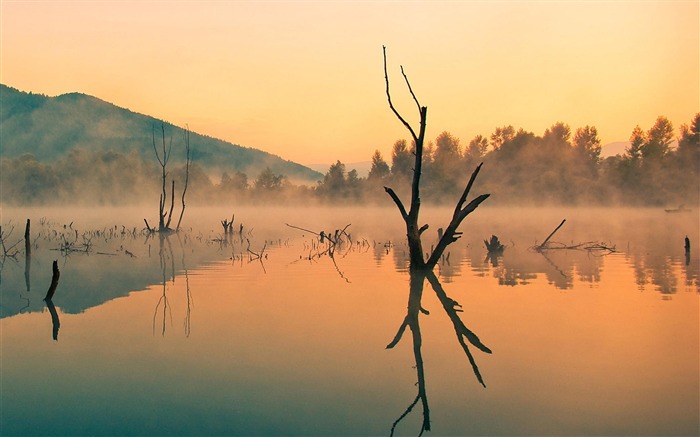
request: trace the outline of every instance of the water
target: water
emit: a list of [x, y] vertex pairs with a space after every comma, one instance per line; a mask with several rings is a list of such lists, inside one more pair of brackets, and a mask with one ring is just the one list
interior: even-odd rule
[[[430, 281], [410, 278], [401, 219], [393, 208], [284, 209], [240, 208], [235, 221], [244, 223], [244, 232], [224, 239], [219, 221], [230, 217], [230, 211], [208, 209], [189, 211], [187, 232], [164, 239], [146, 237], [139, 229], [144, 211], [3, 210], [3, 232], [15, 225], [10, 244], [22, 238], [25, 218], [32, 218], [33, 249], [27, 277], [24, 251], [2, 263], [1, 302], [2, 353], [0, 435], [389, 435], [418, 435], [427, 411], [432, 435], [698, 435], [700, 415], [699, 348], [700, 244], [697, 213], [675, 215], [653, 210], [505, 210], [480, 208], [463, 224], [464, 237], [452, 245]], [[615, 248], [615, 252], [562, 249], [540, 253], [533, 251], [564, 217], [568, 220], [552, 239], [569, 246], [588, 241]], [[336, 249], [333, 259], [323, 252], [328, 248], [312, 233], [289, 227], [284, 223], [315, 231], [347, 228], [354, 242]], [[427, 250], [452, 212], [424, 207], [424, 215], [431, 226], [423, 238]], [[60, 325], [54, 341], [55, 323], [43, 298], [51, 283], [51, 262], [57, 259], [61, 275], [53, 302]], [[78, 229], [77, 249], [86, 230], [101, 230], [101, 237], [93, 236], [89, 253], [54, 250], [72, 239]], [[492, 353], [484, 352], [463, 336], [473, 367], [455, 331], [455, 316]], [[507, 247], [502, 257], [487, 259], [482, 240], [495, 233]], [[411, 322], [396, 345], [387, 350], [405, 319]], [[687, 264], [683, 248], [685, 234], [694, 244]], [[418, 402], [404, 418], [396, 422], [419, 395]]]

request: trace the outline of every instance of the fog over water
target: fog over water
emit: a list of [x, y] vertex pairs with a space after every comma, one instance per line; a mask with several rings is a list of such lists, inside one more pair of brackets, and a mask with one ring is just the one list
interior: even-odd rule
[[[8, 435], [203, 435], [360, 435], [417, 434], [422, 422], [422, 402], [402, 417], [421, 387], [429, 404], [432, 430], [437, 435], [600, 435], [619, 434], [692, 435], [698, 431], [699, 356], [700, 240], [697, 211], [669, 213], [660, 208], [498, 208], [484, 203], [461, 224], [462, 238], [450, 245], [423, 289], [418, 311], [403, 221], [395, 207], [187, 207], [181, 232], [161, 235], [148, 233], [142, 220], [156, 221], [157, 206], [122, 208], [48, 207], [2, 208], [2, 229], [8, 251], [0, 271], [0, 321], [2, 325], [2, 431]], [[423, 206], [422, 217], [430, 227], [422, 237], [427, 252], [452, 214], [452, 208]], [[455, 336], [456, 316], [492, 353], [469, 344], [472, 364]], [[319, 234], [332, 235], [344, 228], [350, 236], [331, 253]], [[52, 280], [52, 261], [57, 260], [61, 278], [50, 305], [43, 299]], [[416, 319], [393, 348], [386, 348], [413, 307]], [[502, 254], [489, 256], [483, 241], [496, 234], [506, 247]], [[31, 256], [24, 257], [23, 230], [27, 218], [31, 219]], [[417, 374], [414, 341], [421, 334], [423, 376]], [[534, 249], [565, 219], [551, 240], [557, 247], [539, 252]], [[235, 213], [233, 234], [225, 235], [221, 221]], [[691, 254], [683, 253], [686, 234], [692, 245]], [[37, 409], [45, 420], [26, 420]], [[579, 243], [596, 243], [596, 249], [582, 250]], [[477, 367], [486, 387], [479, 383], [473, 366]]]

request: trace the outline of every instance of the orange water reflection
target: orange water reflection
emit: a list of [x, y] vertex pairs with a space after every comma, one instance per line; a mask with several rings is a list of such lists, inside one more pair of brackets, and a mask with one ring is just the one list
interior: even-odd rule
[[[385, 435], [420, 391], [414, 346], [407, 338], [386, 350], [406, 315], [411, 290], [405, 248], [399, 239], [356, 235], [353, 246], [330, 257], [310, 257], [315, 243], [310, 235], [289, 234], [266, 240], [251, 234], [251, 249], [258, 253], [265, 247], [264, 259], [252, 259], [241, 240], [223, 248], [210, 247], [219, 259], [203, 263], [185, 239], [139, 241], [139, 258], [110, 258], [113, 270], [145, 264], [150, 243], [149, 285], [76, 311], [72, 296], [97, 295], [106, 282], [99, 277], [104, 259], [66, 259], [54, 301], [60, 316], [59, 342], [52, 341], [53, 321], [43, 305], [20, 315], [19, 310], [2, 319], [2, 425], [6, 434], [322, 434]], [[494, 265], [479, 245], [470, 242], [452, 247], [450, 257], [439, 264], [436, 279], [447, 296], [461, 305], [460, 320], [494, 353], [486, 354], [468, 344], [486, 388], [480, 384], [471, 362], [455, 335], [455, 321], [445, 309], [445, 300], [427, 282], [419, 303], [430, 315], [419, 312], [424, 394], [429, 403], [431, 429], [436, 435], [609, 434], [693, 435], [698, 433], [699, 357], [697, 264], [686, 264], [671, 249], [659, 249], [665, 256], [646, 256], [648, 246], [635, 240], [621, 252], [601, 257], [575, 251], [548, 254], [548, 260], [516, 239]], [[43, 294], [48, 283], [46, 264], [37, 254], [32, 267], [32, 292]], [[399, 433], [417, 434], [425, 420], [418, 407], [396, 426]], [[24, 288], [23, 267], [12, 270], [9, 263], [3, 271], [3, 285]], [[78, 261], [89, 261], [93, 276], [85, 275]], [[42, 411], [43, 421], [29, 421], [34, 411]], [[673, 285], [671, 294], [663, 294], [663, 282]]]

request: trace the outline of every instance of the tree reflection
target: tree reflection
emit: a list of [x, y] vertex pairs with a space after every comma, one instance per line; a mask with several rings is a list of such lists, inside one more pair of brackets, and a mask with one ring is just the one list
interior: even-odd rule
[[474, 357], [469, 348], [469, 344], [490, 355], [491, 350], [483, 344], [476, 334], [467, 328], [458, 313], [462, 311], [459, 303], [448, 296], [435, 274], [432, 270], [422, 269], [412, 269], [410, 273], [410, 284], [407, 313], [393, 340], [387, 345], [387, 349], [393, 348], [399, 343], [407, 327], [411, 330], [413, 342], [413, 350], [418, 383], [417, 382], [418, 392], [414, 400], [392, 425], [391, 436], [398, 425], [412, 410], [420, 401], [423, 412], [423, 419], [420, 433], [431, 430], [430, 417], [430, 411], [428, 401], [422, 353], [422, 338], [419, 320], [420, 314], [429, 315], [428, 311], [421, 306], [424, 284], [427, 279], [452, 323], [459, 343], [462, 347], [471, 365], [477, 380], [485, 387], [484, 381]]
[[541, 275], [545, 277], [547, 282], [560, 289], [570, 289], [574, 287], [574, 279], [577, 275], [582, 282], [600, 282], [603, 261], [607, 253], [601, 254], [586, 250], [553, 250], [536, 252], [517, 247], [510, 247], [501, 254], [494, 254], [488, 253], [484, 258], [483, 247], [467, 248], [467, 258], [471, 260], [471, 270], [481, 276], [486, 276], [490, 271], [492, 276], [498, 280], [499, 285], [512, 286], [530, 284]]
[[51, 316], [52, 324], [52, 336], [55, 341], [59, 340], [58, 339], [58, 334], [60, 326], [60, 323], [58, 315], [52, 300], [53, 297], [57, 288], [60, 276], [60, 272], [58, 268], [58, 263], [55, 259], [52, 264], [52, 278], [51, 283], [44, 300], [49, 311]]
[[[157, 317], [162, 304], [162, 326], [161, 335], [165, 337], [167, 322], [167, 316], [170, 314], [172, 325], [172, 315], [170, 311], [169, 303], [167, 293], [167, 283], [168, 279], [167, 270], [167, 262], [169, 258], [172, 265], [172, 281], [174, 282], [175, 278], [174, 257], [171, 242], [170, 244], [169, 236], [164, 233], [158, 233], [159, 245], [159, 255], [160, 267], [162, 274], [162, 294], [158, 301], [154, 311], [153, 322], [153, 332], [155, 335], [156, 323]], [[167, 251], [166, 248], [164, 242], [167, 243]]]

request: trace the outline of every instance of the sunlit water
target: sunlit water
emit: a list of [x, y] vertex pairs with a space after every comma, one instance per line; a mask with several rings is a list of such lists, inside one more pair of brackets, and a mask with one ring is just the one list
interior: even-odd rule
[[[15, 227], [7, 245], [22, 239], [25, 218], [32, 218], [32, 256], [27, 263], [22, 242], [16, 256], [3, 259], [1, 290], [2, 341], [0, 425], [1, 435], [362, 435], [419, 435], [425, 410], [420, 401], [398, 422], [424, 386], [432, 435], [698, 435], [700, 415], [698, 213], [672, 215], [656, 210], [478, 210], [463, 224], [464, 237], [452, 245], [435, 273], [463, 323], [493, 352], [489, 354], [467, 344], [486, 387], [480, 384], [445, 309], [431, 285], [425, 282], [419, 318], [424, 379], [419, 385], [412, 332], [409, 328], [394, 348], [386, 350], [407, 315], [410, 276], [401, 219], [394, 209], [279, 210], [248, 207], [237, 212], [234, 236], [224, 237], [220, 223], [231, 211], [191, 210], [186, 231], [163, 240], [142, 233], [142, 212], [3, 210], [3, 232]], [[564, 217], [568, 221], [551, 239], [568, 246], [592, 241], [616, 251], [569, 249], [533, 251]], [[318, 232], [346, 228], [353, 241], [337, 248], [332, 259], [317, 236], [284, 223]], [[446, 225], [451, 210], [423, 208], [431, 227], [423, 236], [426, 251], [436, 240], [436, 228]], [[61, 275], [53, 300], [60, 327], [43, 300], [51, 280], [51, 260], [57, 260]], [[488, 259], [482, 240], [496, 233], [506, 246], [503, 256]], [[80, 252], [84, 230], [100, 230], [87, 253]], [[687, 234], [694, 246], [687, 260], [683, 246]], [[74, 240], [71, 252], [56, 250]]]

